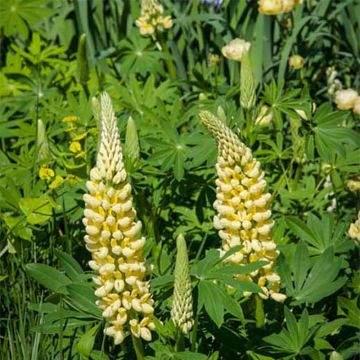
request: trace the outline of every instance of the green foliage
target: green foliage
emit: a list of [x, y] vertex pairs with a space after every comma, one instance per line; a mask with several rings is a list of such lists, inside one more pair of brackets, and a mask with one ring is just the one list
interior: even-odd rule
[[[255, 1], [224, 0], [219, 8], [209, 1], [184, 1], [162, 0], [165, 15], [171, 15], [174, 23], [172, 28], [153, 36], [142, 36], [134, 22], [140, 15], [140, 1], [127, 0], [101, 1], [1, 0], [0, 5], [0, 183], [0, 358], [5, 360], [20, 359], [90, 359], [99, 360], [132, 359], [136, 357], [131, 339], [116, 347], [103, 333], [104, 321], [96, 302], [91, 279], [94, 275], [87, 264], [90, 258], [83, 240], [83, 197], [90, 170], [95, 162], [99, 129], [91, 110], [92, 97], [105, 90], [111, 95], [119, 121], [125, 164], [133, 190], [134, 202], [146, 239], [145, 252], [149, 278], [155, 302], [155, 329], [152, 342], [144, 344], [145, 359], [242, 359], [246, 360], [297, 359], [301, 360], [352, 359], [359, 357], [360, 275], [358, 268], [359, 242], [349, 237], [348, 231], [360, 208], [360, 192], [350, 190], [349, 181], [360, 181], [360, 155], [359, 115], [336, 108], [334, 90], [352, 88], [360, 92], [359, 0], [305, 1], [291, 12], [274, 17], [260, 14]], [[216, 145], [197, 118], [200, 110], [212, 111], [237, 133], [261, 163], [272, 199], [273, 235], [281, 254], [276, 268], [281, 276], [281, 292], [287, 295], [285, 305], [273, 301], [255, 302], [255, 295], [245, 298], [243, 292], [259, 293], [260, 287], [255, 283], [236, 279], [266, 265], [262, 260], [241, 267], [226, 260], [238, 247], [220, 256], [221, 242], [212, 224], [214, 214]], [[174, 280], [175, 240], [180, 233], [186, 234], [194, 310], [194, 326], [189, 334], [180, 338], [170, 318]], [[236, 36], [251, 42], [250, 63], [254, 83], [252, 88], [240, 87], [240, 64], [224, 59], [220, 49]], [[264, 104], [273, 119], [267, 126], [261, 126], [255, 121]], [[304, 67], [299, 70], [290, 69], [288, 61], [294, 53], [304, 57]], [[255, 106], [248, 111], [240, 105], [240, 95], [256, 96]], [[48, 177], [40, 176], [40, 169], [48, 169]], [[261, 314], [265, 325], [259, 327]]]
[[294, 304], [303, 303], [310, 303], [317, 302], [333, 293], [343, 286], [347, 280], [346, 276], [337, 278], [342, 265], [341, 259], [334, 256], [334, 252], [332, 247], [327, 248], [317, 259], [310, 259], [307, 247], [303, 242], [299, 242], [295, 249], [295, 253], [290, 264], [284, 261], [281, 265], [281, 275], [283, 280], [286, 285], [287, 295], [295, 299]]

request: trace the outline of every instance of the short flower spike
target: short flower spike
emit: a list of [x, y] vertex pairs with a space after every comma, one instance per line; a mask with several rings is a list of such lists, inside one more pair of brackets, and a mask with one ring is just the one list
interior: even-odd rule
[[145, 241], [145, 237], [138, 237], [143, 223], [136, 220], [136, 211], [133, 206], [131, 191], [131, 186], [126, 180], [126, 172], [124, 168], [121, 146], [117, 123], [111, 100], [107, 93], [101, 93], [100, 102], [94, 99], [94, 110], [95, 116], [100, 123], [100, 144], [98, 149], [96, 166], [90, 171], [90, 180], [86, 183], [89, 193], [84, 195], [85, 207], [83, 222], [87, 233], [85, 237], [86, 247], [92, 254], [92, 259], [89, 263], [90, 267], [98, 273], [93, 279], [97, 286], [95, 293], [99, 299], [96, 303], [103, 313], [109, 324], [104, 330], [105, 334], [114, 338], [115, 344], [121, 344], [129, 330], [136, 337], [140, 337], [146, 340], [151, 341], [151, 332], [154, 328], [153, 317], [153, 302], [148, 283], [145, 279], [145, 266], [142, 252]]
[[[216, 181], [217, 200], [213, 204], [218, 213], [214, 218], [214, 227], [219, 230], [219, 235], [222, 240], [222, 250], [226, 251], [235, 246], [243, 244], [243, 248], [229, 257], [229, 261], [238, 264], [245, 265], [261, 259], [269, 263], [247, 276], [237, 276], [242, 280], [255, 281], [261, 288], [263, 292], [258, 295], [264, 299], [271, 297], [277, 301], [284, 301], [286, 296], [279, 293], [280, 287], [280, 277], [273, 269], [279, 252], [271, 236], [271, 229], [274, 223], [271, 217], [271, 212], [269, 204], [271, 197], [265, 190], [267, 184], [264, 178], [264, 173], [261, 169], [259, 162], [253, 158], [252, 153], [228, 127], [211, 113], [203, 110], [199, 115], [201, 120], [216, 139], [218, 146], [218, 158], [216, 166], [218, 177]], [[243, 293], [247, 296], [251, 293]]]
[[193, 325], [193, 309], [192, 290], [191, 281], [189, 273], [189, 266], [186, 242], [182, 234], [180, 234], [177, 239], [177, 252], [175, 268], [175, 274], [174, 294], [171, 311], [171, 317], [174, 322], [181, 330], [185, 334], [189, 332]]

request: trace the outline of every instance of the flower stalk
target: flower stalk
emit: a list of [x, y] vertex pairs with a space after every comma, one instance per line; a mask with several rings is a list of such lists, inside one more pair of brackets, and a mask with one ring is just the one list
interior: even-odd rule
[[[264, 173], [261, 169], [261, 163], [254, 158], [250, 149], [243, 144], [240, 140], [227, 126], [211, 113], [203, 110], [199, 115], [200, 119], [216, 139], [218, 146], [218, 159], [216, 165], [218, 177], [216, 181], [216, 200], [213, 205], [217, 213], [214, 218], [214, 227], [219, 230], [219, 235], [222, 240], [222, 252], [226, 252], [231, 248], [238, 245], [243, 245], [241, 249], [229, 257], [227, 261], [241, 265], [246, 265], [259, 260], [266, 261], [266, 265], [248, 275], [236, 275], [236, 279], [254, 282], [262, 289], [258, 296], [262, 299], [272, 298], [277, 301], [284, 301], [286, 296], [280, 293], [280, 277], [274, 270], [276, 259], [279, 254], [271, 235], [271, 229], [275, 222], [271, 218], [270, 202], [271, 194], [265, 191], [267, 184], [264, 178]], [[244, 297], [252, 294], [244, 291]]]
[[127, 175], [124, 168], [122, 152], [117, 124], [110, 97], [106, 92], [100, 95], [100, 103], [95, 99], [95, 116], [99, 118], [101, 130], [100, 144], [98, 149], [96, 166], [90, 171], [90, 180], [86, 183], [89, 193], [84, 195], [85, 207], [83, 222], [87, 233], [85, 237], [86, 247], [92, 254], [92, 259], [88, 265], [98, 274], [93, 279], [97, 287], [95, 295], [100, 299], [96, 302], [108, 324], [103, 332], [107, 335], [113, 337], [115, 344], [121, 344], [129, 332], [136, 338], [136, 353], [140, 354], [139, 338], [150, 341], [152, 337], [151, 332], [154, 328], [153, 317], [153, 301], [145, 275], [146, 270], [143, 249], [145, 242], [145, 238], [140, 236], [142, 223], [136, 219], [136, 211], [133, 206], [133, 200], [131, 192], [131, 186], [126, 180]]

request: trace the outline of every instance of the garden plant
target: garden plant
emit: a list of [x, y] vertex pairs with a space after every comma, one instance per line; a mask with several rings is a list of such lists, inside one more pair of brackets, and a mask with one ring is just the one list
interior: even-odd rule
[[275, 359], [340, 360], [360, 358], [360, 0], [1, 0], [0, 9], [0, 360], [121, 360], [270, 360]]

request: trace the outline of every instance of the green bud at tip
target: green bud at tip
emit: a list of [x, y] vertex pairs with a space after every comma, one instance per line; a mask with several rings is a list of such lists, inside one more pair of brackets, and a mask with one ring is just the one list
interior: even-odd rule
[[251, 64], [249, 52], [243, 55], [241, 63], [240, 94], [240, 104], [244, 109], [249, 110], [253, 108], [256, 102], [256, 91], [255, 93], [256, 86]]
[[135, 122], [131, 116], [128, 119], [126, 131], [125, 144], [125, 148], [126, 154], [130, 161], [134, 163], [140, 158], [140, 148], [138, 134]]
[[80, 37], [78, 45], [77, 58], [77, 72], [78, 80], [82, 85], [86, 85], [86, 84], [89, 79], [89, 67], [87, 55], [86, 42], [86, 35], [82, 34]]
[[37, 124], [37, 161], [41, 161], [50, 157], [50, 153], [49, 149], [48, 140], [45, 127], [43, 121], [40, 119], [38, 119]]

